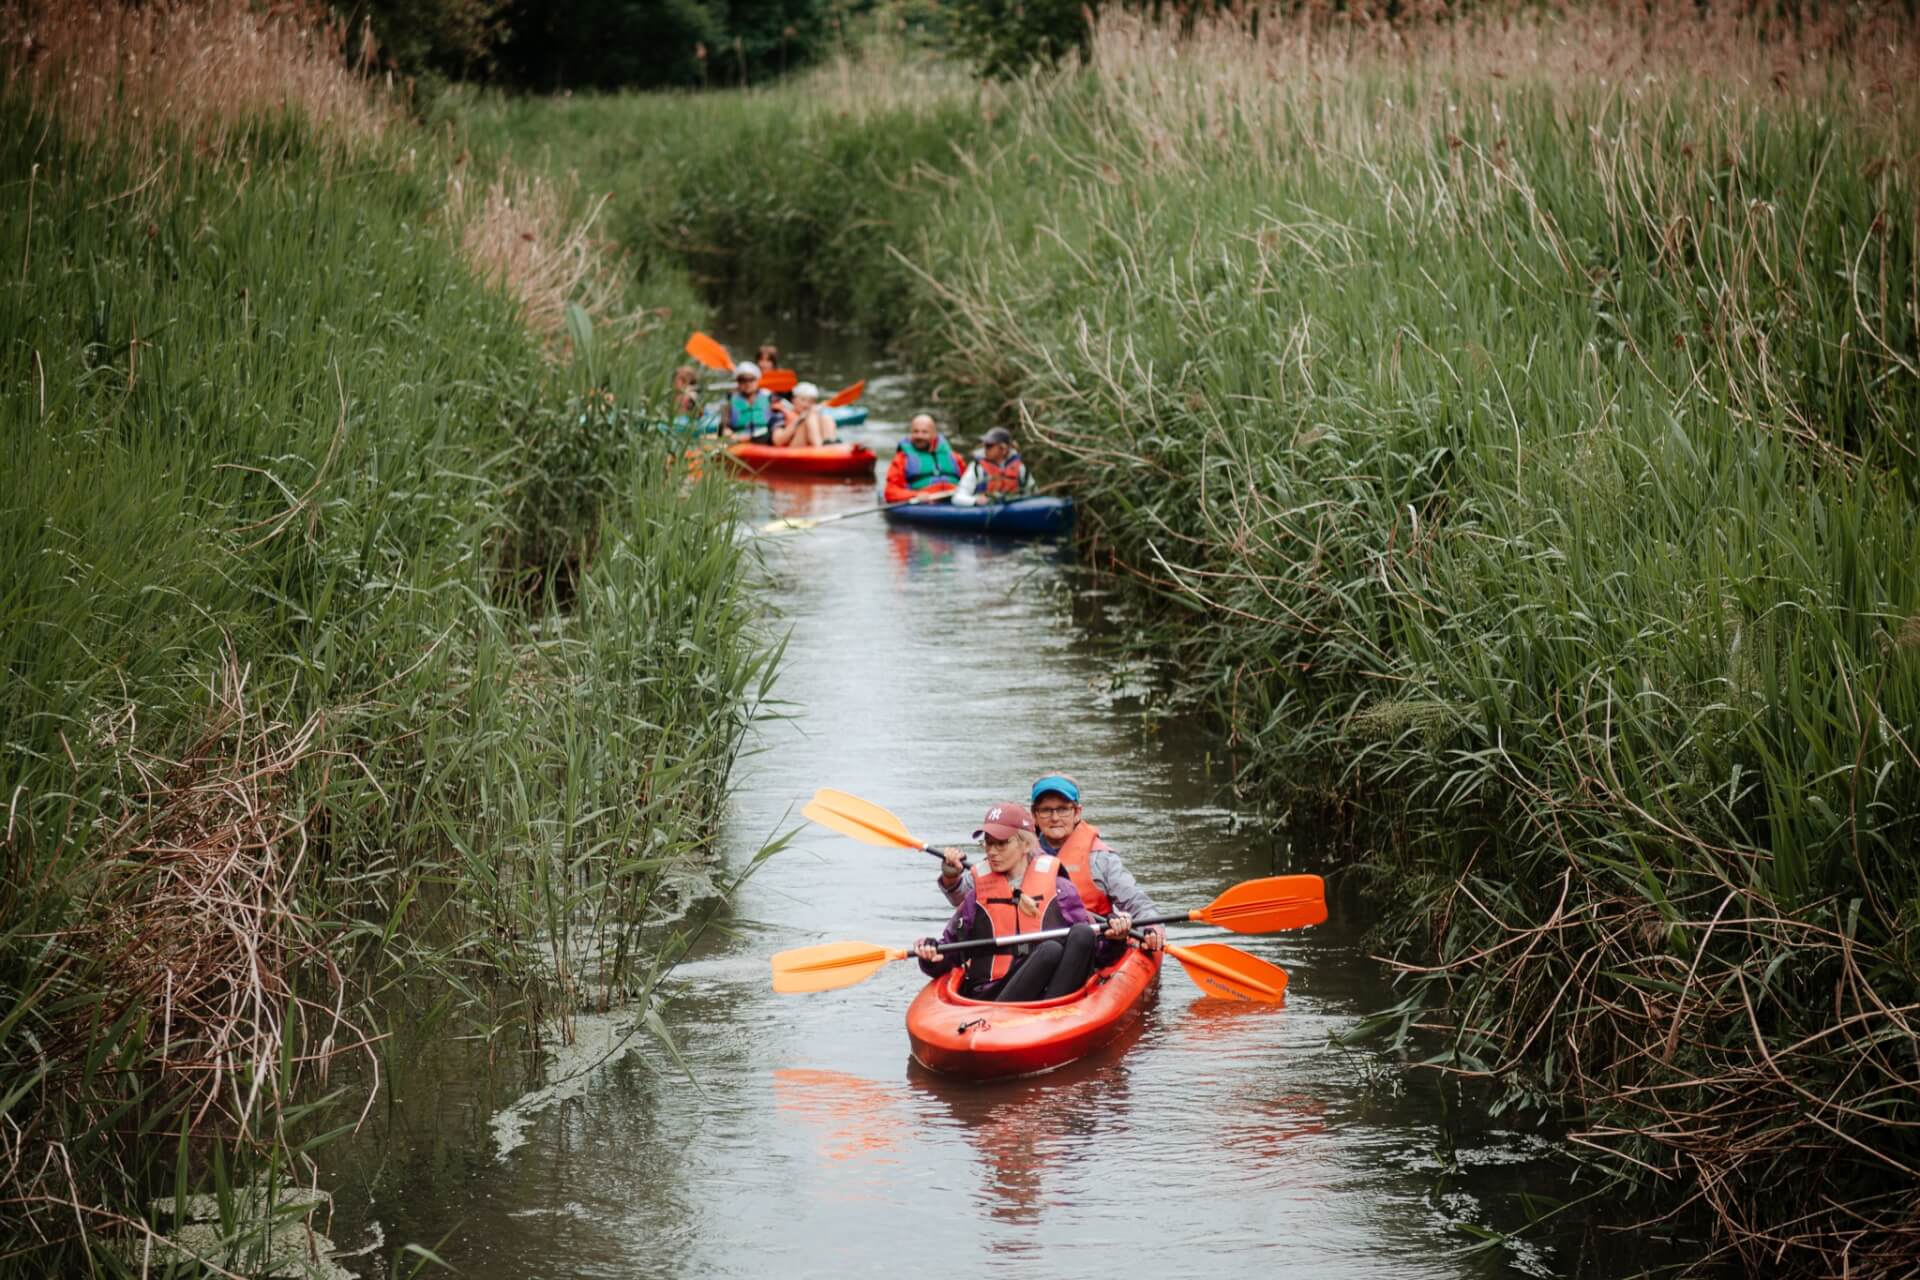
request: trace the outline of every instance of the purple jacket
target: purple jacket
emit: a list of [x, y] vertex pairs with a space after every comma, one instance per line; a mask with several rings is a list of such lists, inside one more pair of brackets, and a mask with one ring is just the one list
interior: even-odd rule
[[[1069, 926], [1084, 923], [1098, 924], [1087, 910], [1077, 890], [1066, 877], [1062, 875], [1053, 903], [1060, 916], [1059, 924], [1036, 922], [1028, 932], [1065, 925]], [[971, 938], [978, 907], [974, 888], [970, 882], [960, 904], [951, 917], [938, 941], [943, 944]], [[920, 968], [930, 976], [936, 977], [964, 964], [972, 953], [961, 953], [942, 956], [938, 962], [919, 960]], [[1107, 947], [1103, 943], [1100, 962], [1105, 964]]]

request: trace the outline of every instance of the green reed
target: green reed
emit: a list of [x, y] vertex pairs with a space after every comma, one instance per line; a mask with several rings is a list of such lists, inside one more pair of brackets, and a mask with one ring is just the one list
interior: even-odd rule
[[1914, 1192], [1914, 849], [1920, 846], [1920, 539], [1911, 512], [1920, 487], [1920, 201], [1901, 139], [1915, 136], [1914, 43], [1904, 28], [1766, 35], [1656, 5], [1636, 27], [1603, 16], [1369, 37], [1270, 23], [1260, 44], [1226, 23], [1178, 39], [1148, 24], [1109, 19], [1089, 71], [984, 90], [906, 65], [870, 70], [871, 98], [824, 72], [795, 86], [723, 99], [621, 98], [473, 107], [482, 134], [567, 167], [594, 156], [637, 253], [687, 264], [717, 286], [822, 307], [888, 335], [941, 381], [963, 438], [998, 420], [1014, 427], [1046, 480], [1073, 488], [1092, 560], [1165, 603], [1136, 641], [1225, 717], [1251, 791], [1353, 830], [1408, 986], [1408, 1003], [1376, 1029], [1449, 1028], [1434, 1065], [1499, 1081], [1514, 1100], [1564, 1110], [1613, 1167], [1705, 1212], [1728, 1248], [1802, 1269], [1896, 1270], [1916, 1247], [1904, 1208]]
[[[745, 593], [735, 496], [723, 476], [688, 479], [677, 441], [655, 427], [683, 330], [571, 316], [567, 361], [551, 364], [508, 295], [479, 283], [441, 221], [445, 156], [418, 134], [392, 139], [344, 165], [296, 119], [237, 128], [217, 155], [179, 146], [156, 173], [149, 153], [71, 139], [34, 105], [14, 95], [0, 102], [0, 235], [6, 497], [0, 500], [0, 708], [6, 836], [0, 843], [0, 1062], [6, 1126], [0, 1270], [137, 1269], [148, 1197], [255, 1178], [307, 1180], [312, 1146], [366, 1101], [328, 1086], [329, 1059], [367, 1055], [387, 986], [427, 980], [452, 1025], [564, 1034], [569, 1011], [644, 1000], [686, 944], [688, 906], [731, 888], [712, 851], [720, 788], [779, 656]], [[664, 273], [633, 283], [634, 300], [692, 308], [685, 283]], [[228, 1213], [222, 1258], [244, 1257], [243, 1225]]]

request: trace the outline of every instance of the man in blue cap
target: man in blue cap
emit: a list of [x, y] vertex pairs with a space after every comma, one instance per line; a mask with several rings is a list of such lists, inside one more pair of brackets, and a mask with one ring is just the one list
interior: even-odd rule
[[[1038, 829], [1041, 849], [1059, 859], [1062, 873], [1069, 877], [1090, 912], [1123, 922], [1120, 929], [1128, 928], [1133, 918], [1161, 914], [1158, 907], [1127, 871], [1117, 851], [1107, 844], [1093, 825], [1083, 820], [1079, 783], [1065, 774], [1048, 774], [1036, 780], [1031, 789], [1032, 814]], [[957, 850], [945, 856], [938, 883], [949, 902], [957, 907], [972, 884]], [[1147, 930], [1149, 950], [1164, 945], [1164, 930], [1156, 927]]]

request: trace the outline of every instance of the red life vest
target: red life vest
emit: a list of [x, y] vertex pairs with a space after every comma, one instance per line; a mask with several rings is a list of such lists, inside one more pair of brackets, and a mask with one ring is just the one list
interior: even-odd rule
[[[1037, 854], [1031, 859], [1018, 894], [1028, 902], [1024, 909], [1018, 903], [1008, 878], [993, 870], [984, 859], [973, 867], [975, 905], [984, 915], [994, 938], [1010, 937], [1041, 929], [1058, 891], [1060, 862], [1053, 856]], [[975, 976], [974, 981], [998, 981], [1012, 970], [1015, 957], [1010, 951], [990, 952], [991, 963], [984, 976]]]
[[1082, 820], [1058, 850], [1057, 857], [1091, 913], [1105, 916], [1112, 911], [1112, 903], [1108, 896], [1096, 883], [1091, 873], [1090, 856], [1092, 852], [1109, 850], [1094, 825]]
[[1018, 496], [1021, 492], [1024, 479], [1024, 465], [1018, 453], [1012, 453], [1004, 464], [996, 464], [983, 456], [975, 460], [981, 469], [986, 481], [984, 492], [990, 495], [1003, 495]]

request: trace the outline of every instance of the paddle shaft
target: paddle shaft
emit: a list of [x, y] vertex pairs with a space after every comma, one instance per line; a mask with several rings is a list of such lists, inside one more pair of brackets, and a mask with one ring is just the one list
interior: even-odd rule
[[[925, 505], [929, 500], [918, 498], [823, 517], [810, 521], [813, 526], [884, 512], [912, 505]], [[930, 845], [922, 845], [922, 850], [940, 856], [939, 851]]]
[[[987, 938], [963, 940], [939, 945], [937, 948], [943, 955], [977, 950], [1008, 948], [1063, 938], [1076, 926], [1065, 926], [1057, 928], [1003, 938]], [[1140, 930], [1151, 925], [1174, 922], [1187, 922], [1185, 916], [1165, 916], [1135, 921], [1135, 935], [1145, 940]], [[1107, 922], [1096, 915], [1090, 922], [1103, 931]]]

